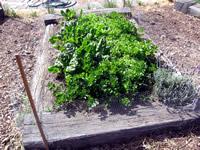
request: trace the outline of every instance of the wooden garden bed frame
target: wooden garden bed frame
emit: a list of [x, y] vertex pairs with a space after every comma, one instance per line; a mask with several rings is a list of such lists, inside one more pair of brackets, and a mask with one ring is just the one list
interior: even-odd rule
[[174, 4], [176, 10], [182, 12], [186, 14], [188, 14], [192, 16], [194, 16], [200, 18], [200, 3], [199, 3], [195, 0], [176, 0], [175, 2], [175, 6]]
[[[46, 33], [43, 42], [42, 52], [38, 58], [36, 65], [36, 71], [33, 79], [32, 86], [32, 91], [34, 99], [36, 103], [37, 108], [39, 112], [40, 120], [42, 125], [50, 147], [51, 149], [62, 148], [66, 149], [69, 148], [79, 148], [94, 145], [106, 143], [115, 142], [122, 140], [128, 139], [142, 134], [146, 134], [153, 131], [163, 129], [174, 127], [179, 127], [185, 125], [194, 121], [200, 121], [200, 113], [195, 112], [191, 111], [191, 112], [176, 110], [160, 104], [154, 103], [150, 105], [142, 106], [138, 105], [134, 110], [133, 114], [115, 114], [107, 116], [100, 116], [99, 114], [89, 115], [84, 115], [77, 113], [75, 117], [70, 117], [62, 111], [57, 113], [45, 112], [44, 110], [44, 106], [42, 106], [42, 100], [48, 101], [48, 100], [52, 99], [51, 95], [47, 88], [45, 81], [49, 76], [47, 69], [50, 64], [49, 60], [50, 54], [50, 50], [51, 45], [49, 44], [48, 39], [53, 33], [54, 29], [54, 25], [48, 25], [46, 28]], [[25, 149], [44, 149], [43, 143], [32, 114], [27, 114], [24, 119], [23, 142]], [[125, 9], [125, 14], [131, 15], [130, 9]], [[97, 11], [101, 13], [107, 12], [111, 12], [111, 10], [105, 9], [102, 11]], [[114, 9], [118, 12], [123, 13], [123, 9]]]

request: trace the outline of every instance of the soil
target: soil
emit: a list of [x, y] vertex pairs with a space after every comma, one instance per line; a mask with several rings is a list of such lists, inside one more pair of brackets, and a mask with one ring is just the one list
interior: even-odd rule
[[188, 76], [193, 79], [199, 86], [200, 84], [200, 41], [200, 21], [198, 18], [178, 12], [173, 9], [173, 5], [169, 6], [157, 7], [146, 10], [143, 8], [136, 9], [135, 14], [138, 20], [139, 24], [143, 27], [145, 32], [154, 42], [158, 47], [160, 52], [165, 56], [172, 61], [172, 62], [181, 73]]
[[15, 59], [16, 54], [20, 55], [23, 62], [25, 68], [25, 72], [29, 81], [30, 81], [33, 73], [32, 69], [36, 58], [36, 53], [38, 50], [37, 46], [39, 45], [42, 34], [43, 36], [42, 29], [41, 20], [38, 19], [34, 21], [26, 21], [21, 19], [17, 19], [7, 18], [4, 23], [0, 25], [0, 100], [1, 98], [0, 105], [0, 149], [3, 149], [3, 146], [6, 149], [21, 149], [21, 145], [20, 134], [19, 130], [15, 126], [15, 117], [16, 111], [21, 110], [23, 106], [22, 104], [25, 96], [23, 85]]

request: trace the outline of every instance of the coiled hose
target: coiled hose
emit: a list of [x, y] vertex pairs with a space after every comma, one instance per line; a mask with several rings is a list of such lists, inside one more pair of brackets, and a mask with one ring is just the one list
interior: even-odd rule
[[78, 1], [73, 1], [73, 2], [69, 0], [65, 1], [61, 0], [56, 1], [54, 0], [47, 0], [46, 2], [42, 2], [38, 0], [38, 1], [31, 4], [30, 5], [31, 0], [28, 1], [28, 6], [31, 7], [37, 7], [42, 6], [46, 8], [68, 8], [74, 6], [77, 2]]

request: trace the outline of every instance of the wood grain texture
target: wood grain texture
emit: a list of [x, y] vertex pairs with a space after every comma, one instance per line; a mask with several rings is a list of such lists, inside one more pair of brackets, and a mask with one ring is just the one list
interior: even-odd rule
[[196, 4], [189, 7], [189, 14], [196, 17], [200, 18], [200, 4]]
[[[50, 65], [50, 53], [51, 46], [49, 43], [49, 39], [51, 35], [52, 35], [54, 31], [54, 26], [52, 25], [48, 25], [45, 30], [45, 34], [43, 38], [41, 49], [34, 68], [35, 75], [34, 73], [31, 86], [32, 95], [36, 105], [37, 111], [39, 112], [43, 110], [43, 101], [47, 101], [49, 100], [47, 99], [52, 97], [47, 94], [49, 94], [47, 84], [46, 82], [48, 78], [48, 68]], [[45, 100], [44, 98], [45, 95]]]
[[189, 9], [189, 7], [195, 4], [197, 2], [194, 0], [176, 0], [175, 2], [175, 6], [174, 4], [176, 10], [179, 11], [180, 11], [184, 13], [188, 13]]
[[129, 17], [133, 16], [132, 15], [131, 9], [127, 7], [123, 7], [125, 8], [108, 8], [98, 9], [88, 10], [84, 10], [83, 13], [87, 14], [91, 13], [100, 14], [104, 14], [108, 13], [115, 12], [126, 15]]
[[[178, 127], [186, 123], [199, 119], [200, 113], [188, 112], [184, 111], [180, 111], [160, 105], [156, 104], [157, 105], [139, 107], [135, 109], [135, 113], [131, 115], [121, 114], [110, 114], [106, 117], [102, 117], [98, 114], [86, 115], [82, 115], [78, 113], [72, 117], [68, 117], [64, 112], [54, 113], [44, 113], [41, 115], [41, 119], [50, 147], [54, 148], [57, 147], [64, 148], [69, 146], [75, 148], [111, 142], [114, 141], [126, 138], [130, 138], [142, 134], [147, 133], [153, 130], [161, 129], [169, 127]], [[25, 148], [42, 148], [41, 138], [40, 137], [39, 132], [35, 125], [32, 117], [29, 114], [25, 119], [25, 125], [23, 135], [23, 140]]]

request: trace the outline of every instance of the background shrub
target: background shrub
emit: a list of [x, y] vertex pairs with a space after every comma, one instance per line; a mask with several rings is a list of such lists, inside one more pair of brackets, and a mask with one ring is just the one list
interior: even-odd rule
[[66, 12], [62, 11], [65, 21], [63, 24], [59, 33], [51, 38], [50, 41], [53, 45], [60, 53], [53, 65], [49, 67], [49, 72], [56, 73], [60, 76], [63, 76], [65, 82], [61, 85], [57, 85], [53, 83], [49, 84], [49, 88], [53, 91], [53, 93], [56, 98], [56, 104], [60, 105], [66, 102], [71, 102], [77, 99], [87, 100], [88, 105], [91, 107], [95, 106], [100, 103], [109, 103], [109, 97], [121, 97], [120, 103], [126, 106], [130, 105], [130, 101], [127, 96], [133, 95], [152, 75], [156, 68], [156, 64], [154, 60], [154, 54], [157, 48], [148, 40], [143, 40], [140, 36], [136, 27], [123, 16], [114, 12], [110, 14], [98, 16], [94, 14], [83, 15], [82, 13], [77, 19], [75, 12], [66, 9]]

